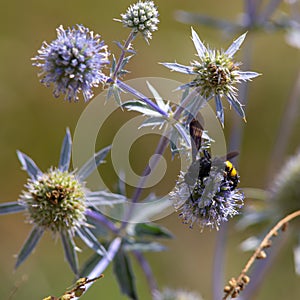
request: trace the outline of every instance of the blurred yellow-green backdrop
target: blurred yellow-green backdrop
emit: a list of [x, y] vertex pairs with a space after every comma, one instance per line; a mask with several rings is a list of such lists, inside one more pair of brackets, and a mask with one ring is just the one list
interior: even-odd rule
[[[56, 37], [55, 29], [61, 24], [65, 27], [77, 24], [83, 24], [95, 32], [100, 33], [112, 52], [119, 55], [114, 41], [126, 39], [128, 32], [120, 23], [114, 21], [132, 2], [127, 0], [93, 1], [74, 1], [66, 0], [38, 1], [34, 0], [22, 1], [11, 0], [1, 4], [0, 33], [0, 129], [1, 202], [16, 201], [26, 179], [26, 173], [20, 170], [15, 149], [28, 153], [43, 170], [57, 163], [61, 142], [67, 126], [74, 132], [77, 121], [86, 105], [82, 100], [78, 104], [64, 102], [62, 97], [58, 99], [52, 98], [52, 90], [41, 85], [38, 80], [36, 68], [31, 66], [30, 58], [34, 56], [44, 40], [50, 41]], [[299, 147], [299, 117], [291, 135], [285, 155], [275, 162], [270, 162], [270, 154], [275, 142], [280, 121], [299, 69], [300, 58], [298, 50], [285, 44], [283, 32], [274, 33], [261, 31], [253, 34], [251, 69], [264, 74], [249, 85], [249, 104], [247, 108], [247, 123], [243, 125], [245, 130], [240, 155], [241, 186], [265, 188], [269, 182], [266, 176], [269, 164], [279, 165]], [[0, 258], [0, 299], [40, 299], [49, 295], [60, 295], [71, 282], [73, 277], [64, 259], [60, 242], [55, 243], [49, 234], [45, 235], [34, 253], [17, 271], [13, 272], [15, 257], [30, 230], [30, 226], [24, 223], [22, 214], [4, 216], [0, 218], [1, 253]], [[174, 15], [177, 10], [193, 11], [233, 21], [237, 20], [243, 9], [243, 1], [195, 0], [157, 0], [161, 23], [149, 46], [139, 37], [135, 42], [136, 55], [128, 66], [131, 72], [126, 79], [148, 76], [157, 76], [183, 81], [187, 79], [183, 76], [170, 72], [157, 63], [176, 61], [187, 65], [194, 57], [195, 50], [190, 38], [190, 26], [176, 21]], [[176, 239], [166, 242], [169, 252], [147, 254], [160, 287], [182, 288], [197, 291], [206, 299], [211, 299], [213, 253], [216, 235], [214, 231], [201, 233], [196, 228], [191, 230], [179, 220], [178, 215], [174, 214], [158, 222], [168, 227], [176, 235]], [[299, 278], [294, 274], [291, 243], [283, 246], [278, 259], [266, 277], [256, 299], [281, 299], [285, 298], [298, 299], [300, 292]], [[233, 220], [227, 237], [228, 241], [226, 268], [226, 278], [237, 275], [249, 255], [238, 250], [238, 244], [253, 232], [239, 233], [234, 230]], [[82, 299], [126, 299], [120, 293], [110, 267], [105, 273], [105, 278], [100, 280]], [[235, 37], [225, 37], [217, 30], [193, 24], [202, 39], [213, 46], [226, 48]], [[136, 146], [141, 155], [135, 155], [132, 166], [140, 171], [154, 148], [154, 143], [142, 139]], [[99, 142], [99, 148], [110, 143], [125, 113], [120, 112], [114, 116]], [[145, 279], [139, 267], [135, 264], [137, 286], [141, 299], [150, 299]], [[227, 108], [225, 118], [227, 139], [232, 125], [232, 115]], [[81, 262], [91, 253], [79, 255]], [[115, 175], [105, 174], [108, 179]], [[247, 40], [242, 48], [247, 48]], [[237, 57], [243, 57], [241, 51]]]

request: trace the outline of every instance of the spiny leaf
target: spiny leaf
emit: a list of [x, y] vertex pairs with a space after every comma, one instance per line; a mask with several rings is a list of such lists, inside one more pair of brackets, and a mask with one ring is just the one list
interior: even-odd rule
[[36, 246], [42, 236], [45, 230], [39, 227], [34, 227], [30, 234], [29, 235], [18, 256], [17, 261], [15, 265], [15, 269], [19, 267], [26, 259], [32, 252]]
[[111, 146], [109, 146], [102, 149], [98, 152], [94, 154], [94, 156], [85, 163], [80, 169], [77, 174], [78, 179], [83, 180], [85, 180], [98, 166], [99, 165], [104, 162], [104, 159], [107, 155], [111, 148]]
[[133, 300], [137, 300], [138, 299], [136, 291], [134, 275], [131, 266], [129, 258], [127, 254], [121, 249], [120, 249], [115, 258], [113, 265], [114, 272], [117, 278], [118, 283], [120, 288], [123, 293]]

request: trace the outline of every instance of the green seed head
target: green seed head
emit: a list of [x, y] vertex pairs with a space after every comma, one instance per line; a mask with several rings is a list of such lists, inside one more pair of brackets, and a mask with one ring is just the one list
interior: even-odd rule
[[228, 56], [223, 53], [217, 52], [208, 52], [201, 62], [195, 61], [192, 64], [194, 72], [198, 74], [197, 75], [193, 82], [193, 86], [201, 87], [201, 92], [202, 96], [208, 98], [213, 95], [218, 94], [222, 95], [234, 90], [234, 86], [238, 81], [238, 73], [239, 69], [238, 64], [233, 62]]
[[49, 171], [36, 179], [37, 180], [28, 179], [26, 186], [25, 184], [26, 189], [21, 195], [19, 200], [21, 205], [25, 206], [27, 209], [29, 222], [50, 230], [55, 233], [65, 230], [69, 230], [73, 231], [75, 228], [80, 226], [84, 223], [85, 219], [84, 213], [86, 208], [85, 191], [84, 185], [77, 180], [73, 173], [63, 172], [57, 169], [50, 169]]

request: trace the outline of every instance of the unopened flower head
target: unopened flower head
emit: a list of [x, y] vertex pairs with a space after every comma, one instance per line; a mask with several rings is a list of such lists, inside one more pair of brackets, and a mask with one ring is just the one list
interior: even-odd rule
[[239, 213], [239, 209], [243, 206], [244, 195], [239, 189], [238, 190], [230, 177], [226, 172], [224, 162], [221, 162], [219, 158], [214, 158], [211, 163], [211, 167], [207, 175], [202, 177], [197, 177], [193, 185], [188, 184], [186, 173], [180, 173], [175, 189], [170, 194], [170, 199], [173, 201], [175, 209], [180, 211], [179, 216], [183, 219], [183, 223], [190, 224], [191, 229], [195, 223], [200, 226], [201, 231], [206, 227], [219, 229], [221, 223], [228, 221], [228, 219]]
[[85, 225], [85, 219], [86, 201], [84, 184], [80, 182], [76, 179], [75, 175], [67, 171], [63, 172], [58, 169], [50, 169], [49, 171], [40, 175], [35, 179], [29, 178], [26, 185], [25, 184], [26, 189], [22, 194], [19, 200], [20, 204], [26, 208], [28, 221], [34, 224], [47, 230], [47, 229], [55, 233], [70, 229], [74, 234], [76, 228]]
[[199, 59], [192, 61], [190, 66], [187, 66], [176, 63], [163, 63], [163, 65], [174, 71], [183, 73], [195, 76], [191, 82], [180, 87], [181, 88], [192, 87], [197, 89], [198, 93], [208, 101], [212, 98], [215, 98], [217, 116], [223, 125], [224, 123], [224, 112], [221, 98], [225, 97], [229, 103], [241, 117], [245, 119], [245, 114], [242, 105], [237, 98], [237, 89], [236, 85], [242, 81], [247, 81], [260, 75], [259, 73], [248, 71], [241, 71], [240, 68], [241, 63], [233, 61], [234, 54], [238, 51], [246, 36], [246, 34], [241, 35], [238, 39], [233, 42], [226, 51], [220, 50], [213, 50], [203, 44], [196, 32], [192, 28], [192, 39], [198, 55]]
[[132, 29], [136, 33], [141, 32], [146, 41], [152, 38], [152, 33], [158, 29], [157, 25], [159, 22], [158, 18], [159, 14], [157, 8], [153, 2], [153, 1], [140, 1], [135, 4], [131, 5], [127, 10], [125, 14], [121, 14], [123, 26]]
[[53, 95], [58, 98], [61, 94], [65, 94], [65, 99], [69, 101], [78, 101], [78, 94], [82, 91], [85, 102], [93, 96], [92, 87], [97, 87], [100, 83], [104, 83], [106, 78], [102, 71], [105, 64], [109, 64], [107, 47], [97, 33], [95, 36], [93, 32], [81, 25], [77, 25], [77, 28], [73, 27], [65, 30], [62, 25], [57, 30], [57, 39], [48, 44], [44, 42], [40, 50], [38, 50], [38, 55], [32, 59], [36, 61], [33, 65], [41, 68], [40, 76], [42, 76], [41, 82], [47, 86], [54, 85]]

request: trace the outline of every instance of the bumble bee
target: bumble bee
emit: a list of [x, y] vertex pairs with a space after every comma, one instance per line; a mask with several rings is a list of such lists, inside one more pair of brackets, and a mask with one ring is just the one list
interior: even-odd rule
[[193, 186], [198, 178], [201, 182], [202, 185], [203, 183], [204, 178], [209, 176], [210, 171], [211, 167], [211, 157], [208, 151], [207, 150], [203, 150], [203, 156], [202, 156], [197, 160], [193, 161], [184, 177], [185, 177], [185, 181], [189, 186]]
[[[199, 151], [201, 147], [201, 143], [203, 128], [201, 124], [195, 119], [193, 119], [190, 124], [190, 130], [192, 149], [192, 153], [193, 161], [184, 177], [184, 181], [189, 187], [194, 185], [196, 182], [196, 180], [200, 180], [202, 186], [205, 178], [209, 176], [212, 165], [212, 161], [210, 153], [205, 149], [201, 151], [199, 159], [196, 159], [196, 155]], [[239, 154], [235, 151], [227, 154], [226, 157], [217, 158], [216, 164], [224, 164], [224, 178], [229, 184], [231, 190], [234, 190], [237, 186], [239, 182], [239, 176], [237, 171], [233, 165], [229, 160], [233, 158]]]
[[[237, 186], [239, 182], [239, 177], [238, 173], [236, 169], [233, 165], [228, 159], [230, 154], [232, 159], [234, 157], [239, 154], [236, 152], [231, 152], [227, 154], [227, 159], [225, 162], [225, 172], [224, 176], [226, 176], [226, 179], [230, 181], [231, 183], [231, 190], [234, 190]], [[232, 156], [233, 155], [235, 156]]]
[[202, 126], [198, 120], [194, 119], [193, 118], [189, 125], [189, 130], [191, 138], [192, 152], [192, 158], [194, 162], [196, 159], [197, 154], [201, 147], [203, 130], [204, 130]]

